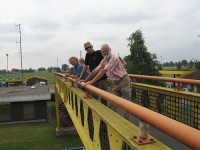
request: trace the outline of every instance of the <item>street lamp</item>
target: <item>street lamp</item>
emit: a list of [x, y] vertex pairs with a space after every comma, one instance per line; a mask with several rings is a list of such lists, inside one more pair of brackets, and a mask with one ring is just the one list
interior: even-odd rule
[[8, 72], [8, 54], [6, 54], [7, 58], [7, 74]]
[[162, 65], [162, 55], [161, 57], [161, 67]]
[[58, 67], [58, 58], [57, 60], [57, 69]]

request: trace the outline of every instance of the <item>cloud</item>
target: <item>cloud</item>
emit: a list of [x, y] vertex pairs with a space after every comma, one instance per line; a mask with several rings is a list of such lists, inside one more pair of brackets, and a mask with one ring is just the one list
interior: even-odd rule
[[90, 0], [82, 0], [70, 1], [60, 0], [56, 1], [36, 0], [21, 0], [17, 1], [11, 0], [3, 0], [1, 3], [0, 17], [1, 21], [0, 26], [0, 61], [0, 69], [6, 69], [6, 54], [9, 53], [9, 68], [20, 68], [20, 52], [19, 42], [16, 46], [16, 38], [18, 42], [20, 36], [18, 26], [16, 28], [14, 23], [21, 24], [21, 31], [23, 62], [23, 68], [33, 68], [57, 66], [57, 58], [60, 66], [65, 63], [69, 64], [67, 59], [71, 56], [75, 56], [79, 57], [81, 52], [84, 57], [85, 51], [82, 44], [87, 41], [91, 41], [95, 49], [99, 49], [103, 43], [108, 43], [111, 47], [113, 53], [122, 57], [130, 54], [129, 46], [127, 48], [128, 41], [126, 40], [132, 33], [141, 28], [145, 40], [145, 44], [149, 52], [157, 54], [159, 60], [162, 55], [163, 62], [170, 61], [178, 61], [184, 59], [189, 60], [198, 56], [200, 45], [200, 38], [196, 36], [200, 33], [200, 8], [199, 10], [200, 1], [196, 0], [186, 1], [188, 0], [176, 0], [172, 1], [162, 0], [156, 0], [152, 1], [144, 0], [108, 0], [110, 1], [98, 0], [94, 1]]

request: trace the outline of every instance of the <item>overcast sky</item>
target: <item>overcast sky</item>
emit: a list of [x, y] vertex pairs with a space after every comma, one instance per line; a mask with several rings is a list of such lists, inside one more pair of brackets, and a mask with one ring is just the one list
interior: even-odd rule
[[130, 54], [127, 39], [132, 33], [141, 28], [144, 37], [146, 42], [145, 45], [150, 53], [156, 53], [159, 61], [165, 62], [171, 61], [176, 62], [185, 59], [189, 62], [192, 58], [199, 60], [200, 54], [200, 37], [196, 36], [200, 33], [200, 0], [112, 0], [0, 0], [0, 69], [7, 69], [7, 58], [6, 54], [8, 54], [8, 69], [16, 68], [20, 69], [21, 65], [20, 44], [15, 41], [20, 42], [19, 26], [15, 26], [15, 23], [21, 27], [22, 60], [24, 69], [37, 69], [41, 67], [57, 67], [57, 58], [59, 68], [63, 64], [67, 64], [71, 67], [68, 62], [69, 56], [75, 56], [80, 57], [80, 53], [85, 58], [85, 51], [83, 46], [84, 42], [89, 41], [93, 44], [95, 50], [100, 49], [101, 45], [105, 43], [109, 44], [115, 56], [119, 54], [122, 58]]

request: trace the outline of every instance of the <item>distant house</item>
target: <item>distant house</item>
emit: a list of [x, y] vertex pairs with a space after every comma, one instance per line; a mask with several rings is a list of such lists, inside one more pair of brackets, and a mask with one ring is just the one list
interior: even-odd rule
[[48, 79], [43, 77], [37, 76], [31, 76], [33, 77], [26, 78], [26, 82], [27, 80], [26, 84], [27, 86], [38, 85], [42, 85], [40, 84], [44, 85], [48, 85]]
[[49, 91], [49, 86], [45, 85], [41, 86], [37, 85], [39, 86], [27, 86], [7, 87], [1, 87], [0, 90], [0, 124], [13, 124], [17, 123], [36, 122], [40, 122], [47, 121], [48, 112], [47, 105], [47, 100], [51, 100], [51, 95]]
[[[187, 74], [181, 77], [181, 78], [186, 79], [194, 79], [194, 81], [197, 77], [197, 73], [198, 75], [200, 72], [199, 70], [197, 70], [189, 74]], [[197, 86], [195, 85], [188, 84], [182, 83], [182, 89], [188, 89], [190, 91], [197, 92]]]
[[[37, 76], [32, 76], [28, 78], [24, 78], [23, 82], [23, 86], [27, 86], [38, 85], [48, 85], [48, 79], [43, 77]], [[21, 86], [22, 84], [22, 80], [20, 79], [11, 79], [13, 80], [8, 80], [5, 82], [5, 86], [9, 87], [12, 86], [12, 87], [17, 86]]]

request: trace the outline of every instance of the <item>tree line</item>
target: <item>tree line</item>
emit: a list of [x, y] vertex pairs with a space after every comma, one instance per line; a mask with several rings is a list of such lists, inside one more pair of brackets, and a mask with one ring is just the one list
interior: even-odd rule
[[[52, 72], [53, 71], [60, 72], [61, 70], [64, 71], [70, 70], [69, 66], [66, 64], [62, 64], [62, 65], [61, 69], [60, 67], [47, 67], [49, 68], [42, 67], [38, 68], [37, 71], [42, 72], [43, 71], [47, 71]], [[35, 69], [30, 68], [28, 69], [24, 69], [22, 70], [24, 74], [25, 73], [32, 73], [36, 71]], [[14, 68], [10, 70], [9, 69], [8, 72], [12, 72], [21, 73], [21, 69], [18, 69]], [[6, 73], [7, 71], [6, 69], [2, 69], [1, 71], [0, 69], [0, 73]]]
[[200, 69], [199, 66], [200, 68], [200, 61], [199, 61], [195, 59], [193, 59], [188, 62], [187, 60], [183, 59], [182, 61], [176, 62], [175, 63], [172, 61], [163, 63], [162, 66], [165, 67], [177, 67], [177, 70], [179, 70], [183, 68], [183, 67], [189, 69]]

